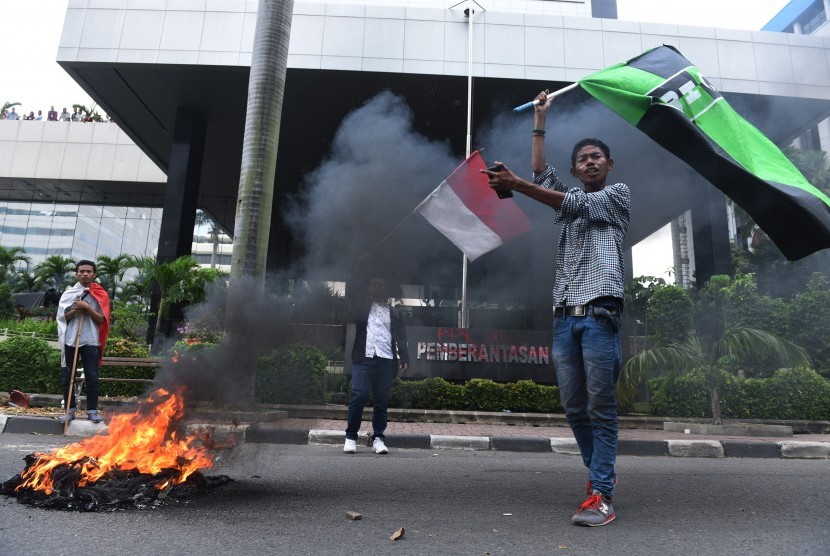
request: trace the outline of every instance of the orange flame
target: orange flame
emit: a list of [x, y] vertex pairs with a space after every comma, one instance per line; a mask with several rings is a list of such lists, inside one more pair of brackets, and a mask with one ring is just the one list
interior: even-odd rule
[[173, 479], [164, 478], [156, 487], [162, 490], [169, 485], [183, 483], [194, 471], [212, 466], [212, 459], [203, 446], [198, 445], [199, 438], [191, 435], [179, 440], [174, 429], [184, 414], [183, 388], [174, 394], [162, 388], [147, 396], [134, 413], [116, 415], [112, 417], [106, 434], [100, 434], [54, 450], [51, 454], [35, 453], [38, 459], [21, 473], [22, 483], [15, 490], [34, 489], [51, 494], [54, 488], [52, 473], [60, 465], [69, 465], [81, 471], [77, 486], [83, 487], [93, 484], [110, 472], [116, 470], [128, 471], [135, 470], [143, 474], [155, 475], [163, 471], [176, 471]]

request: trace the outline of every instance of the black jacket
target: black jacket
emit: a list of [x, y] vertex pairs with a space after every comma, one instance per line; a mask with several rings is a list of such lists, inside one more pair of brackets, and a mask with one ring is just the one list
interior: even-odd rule
[[[355, 339], [352, 351], [352, 362], [359, 362], [365, 359], [368, 318], [372, 303], [370, 299], [366, 298], [350, 308], [350, 322], [355, 323]], [[397, 361], [399, 354], [402, 363], [409, 364], [408, 344], [405, 326], [402, 315], [397, 307], [390, 307], [392, 346], [393, 357]]]

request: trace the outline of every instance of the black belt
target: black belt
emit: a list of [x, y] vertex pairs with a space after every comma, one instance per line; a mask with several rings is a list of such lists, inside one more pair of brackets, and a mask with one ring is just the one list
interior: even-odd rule
[[616, 302], [591, 302], [587, 304], [575, 306], [564, 306], [554, 307], [553, 313], [554, 317], [571, 316], [583, 316], [594, 315], [607, 316], [611, 315], [616, 316], [620, 316], [620, 310], [618, 306], [614, 306]]

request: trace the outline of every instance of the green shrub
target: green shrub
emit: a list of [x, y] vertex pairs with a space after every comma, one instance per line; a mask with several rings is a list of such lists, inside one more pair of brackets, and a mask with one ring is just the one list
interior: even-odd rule
[[[724, 419], [777, 419], [830, 420], [830, 382], [814, 372], [807, 369], [779, 370], [773, 377], [765, 379], [741, 379], [723, 371], [719, 377], [719, 389]], [[695, 372], [677, 377], [662, 377], [648, 381], [651, 413], [658, 416], [701, 418], [711, 417], [711, 408], [706, 380], [702, 373]]]
[[509, 393], [504, 384], [497, 383], [489, 379], [471, 379], [465, 384], [466, 394], [471, 410], [498, 412], [508, 409], [509, 403]]
[[678, 286], [666, 285], [656, 288], [648, 302], [647, 319], [649, 330], [653, 332], [661, 345], [667, 345], [673, 342], [682, 342], [693, 328], [693, 312], [694, 302], [686, 290]]
[[[697, 370], [682, 375], [661, 377], [648, 381], [651, 413], [658, 416], [704, 418], [712, 417], [710, 394], [707, 378], [702, 371]], [[718, 388], [723, 418], [747, 418], [743, 403], [741, 386], [743, 381], [725, 371], [718, 373]]]
[[325, 403], [344, 405], [349, 403], [350, 385], [349, 376], [342, 373], [327, 372], [324, 381], [324, 389]]
[[465, 394], [463, 386], [449, 382], [441, 378], [430, 378], [422, 381], [422, 398], [420, 402], [416, 407], [423, 409], [448, 410], [460, 410], [468, 408], [465, 399]]
[[472, 379], [465, 384], [450, 383], [442, 378], [429, 378], [424, 380], [411, 381], [395, 380], [390, 397], [390, 407], [425, 409], [495, 411], [500, 412], [506, 410], [517, 412], [555, 413], [562, 411], [557, 387], [538, 385], [529, 380], [503, 384], [487, 379]]
[[508, 390], [508, 398], [507, 409], [516, 412], [526, 412], [559, 413], [563, 412], [560, 402], [559, 396], [558, 387], [538, 385], [532, 381], [528, 380], [522, 380], [515, 383], [511, 383], [506, 386]]
[[113, 299], [111, 305], [111, 323], [110, 338], [116, 338], [137, 339], [146, 337], [149, 316], [147, 307], [142, 303], [127, 302], [117, 299]]
[[28, 393], [60, 393], [60, 351], [53, 348], [44, 340], [28, 337], [12, 337], [0, 343], [0, 391], [19, 390]]
[[14, 306], [12, 293], [10, 287], [7, 283], [0, 281], [0, 317], [7, 318], [12, 318], [16, 316], [16, 311]]
[[[146, 358], [150, 357], [149, 349], [146, 345], [124, 338], [118, 338], [108, 340], [104, 355], [115, 357], [123, 357]], [[106, 378], [154, 379], [158, 368], [152, 367], [120, 366], [105, 366], [99, 370], [99, 377]], [[138, 396], [144, 393], [148, 383], [101, 382], [100, 387], [100, 395], [113, 397], [118, 396]]]
[[172, 356], [175, 354], [183, 355], [184, 354], [200, 354], [204, 352], [218, 348], [220, 344], [208, 342], [203, 342], [181, 341], [182, 340], [176, 342], [167, 350], [165, 352]]
[[686, 417], [701, 418], [711, 416], [711, 411], [709, 395], [703, 375], [691, 373], [685, 375], [661, 377], [649, 380], [648, 383], [650, 406], [653, 415], [672, 417]]
[[755, 397], [745, 396], [750, 400], [756, 405], [752, 412], [754, 418], [775, 419], [830, 420], [830, 382], [812, 371], [804, 368], [780, 370], [771, 378], [754, 381], [760, 383], [752, 393]]
[[392, 388], [389, 406], [394, 407], [424, 409], [459, 410], [466, 409], [466, 404], [463, 386], [451, 383], [439, 377], [415, 381], [406, 381], [396, 378]]
[[324, 379], [324, 392], [343, 394], [344, 393], [349, 393], [350, 384], [349, 377], [342, 373], [337, 373], [327, 372]]
[[395, 378], [390, 394], [389, 407], [393, 407], [410, 409], [415, 408], [421, 408], [420, 404], [425, 397], [424, 393], [426, 390], [425, 381], [431, 379], [412, 381], [404, 381], [399, 378]]
[[324, 386], [328, 359], [322, 351], [311, 346], [300, 344], [287, 344], [260, 358], [257, 367], [255, 382], [255, 391], [257, 400], [266, 403], [301, 404], [315, 404], [324, 402]]
[[[57, 337], [58, 333], [57, 328], [57, 321], [53, 318], [46, 320], [37, 320], [28, 318], [22, 321], [14, 319], [6, 319], [0, 320], [0, 328], [8, 328], [14, 331], [28, 333], [32, 332], [52, 337]], [[52, 318], [55, 313], [55, 308], [50, 308]]]
[[830, 301], [830, 278], [820, 273], [815, 273], [809, 283], [806, 290], [796, 295], [792, 302], [789, 323], [789, 338], [806, 350], [811, 361], [811, 365], [817, 372], [825, 377], [830, 379], [830, 320], [827, 316], [826, 310]]

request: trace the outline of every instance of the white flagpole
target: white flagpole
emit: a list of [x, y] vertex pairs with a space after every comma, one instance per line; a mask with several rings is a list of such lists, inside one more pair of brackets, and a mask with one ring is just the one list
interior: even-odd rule
[[[541, 103], [539, 100], [534, 99], [534, 100], [514, 108], [513, 111], [515, 113], [520, 113], [530, 109], [531, 109]], [[548, 94], [547, 99], [553, 98], [573, 89], [579, 86], [579, 82], [575, 82], [563, 88]]]
[[[474, 12], [473, 7], [474, 3], [473, 0], [468, 0], [468, 6], [467, 10], [468, 20], [468, 80], [467, 103], [467, 126], [465, 159], [470, 156], [472, 149], [472, 98], [473, 76], [473, 20]], [[462, 293], [461, 306], [459, 314], [459, 328], [469, 328], [469, 315], [467, 299], [467, 285], [468, 259], [466, 255], [462, 255]]]

